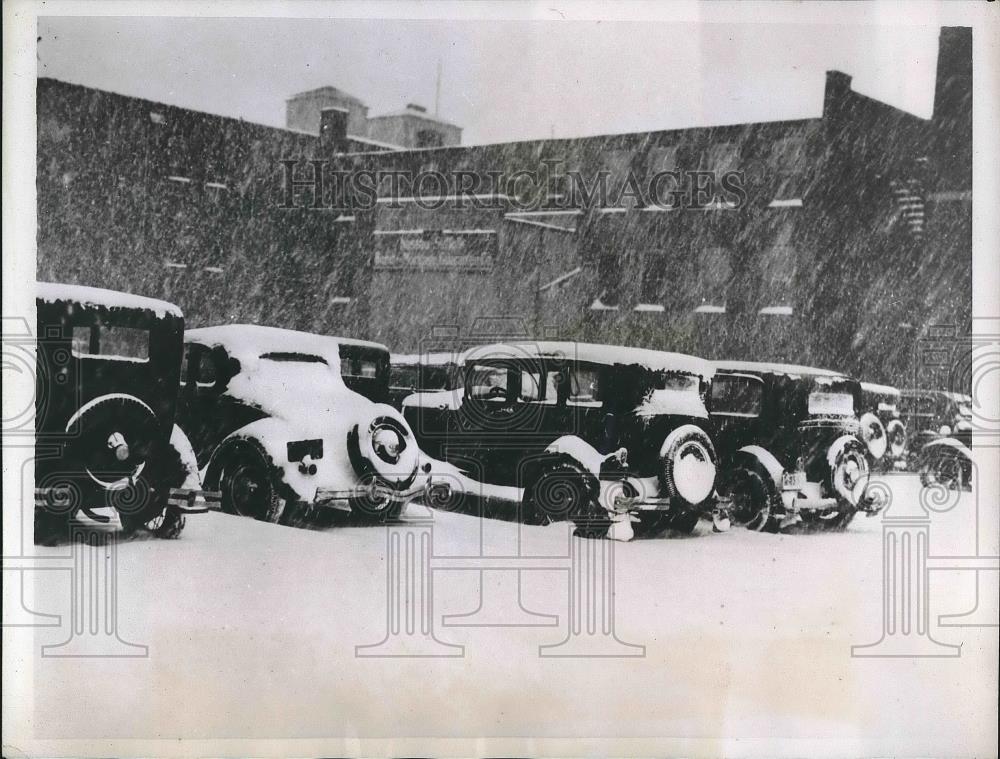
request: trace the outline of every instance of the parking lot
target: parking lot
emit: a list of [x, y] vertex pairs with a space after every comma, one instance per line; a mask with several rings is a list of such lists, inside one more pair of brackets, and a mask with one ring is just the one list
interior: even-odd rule
[[[478, 571], [434, 571], [433, 624], [438, 641], [465, 647], [452, 658], [357, 658], [354, 646], [377, 643], [386, 636], [386, 527], [339, 526], [298, 530], [212, 512], [189, 518], [186, 531], [175, 541], [133, 539], [118, 546], [119, 636], [150, 648], [148, 659], [40, 659], [35, 663], [35, 733], [40, 738], [117, 736], [298, 738], [337, 735], [386, 738], [446, 732], [452, 715], [460, 711], [470, 735], [505, 736], [515, 724], [540, 736], [600, 735], [667, 736], [688, 740], [693, 751], [703, 735], [738, 735], [748, 742], [718, 749], [752, 745], [753, 738], [780, 735], [806, 752], [818, 745], [794, 741], [837, 739], [845, 750], [862, 738], [881, 737], [900, 752], [957, 753], [996, 725], [960, 706], [995, 693], [997, 683], [982, 674], [996, 643], [996, 630], [936, 627], [937, 614], [967, 611], [976, 604], [972, 572], [933, 572], [930, 587], [931, 633], [942, 642], [963, 644], [959, 659], [856, 659], [850, 647], [879, 640], [882, 615], [882, 519], [859, 516], [846, 532], [803, 535], [758, 534], [745, 531], [615, 543], [615, 623], [618, 640], [645, 647], [643, 656], [603, 659], [539, 658], [539, 648], [567, 638], [568, 572], [557, 569], [522, 571], [522, 606], [548, 625], [529, 628], [442, 625], [442, 617], [475, 611], [481, 599], [512, 615], [516, 572], [484, 571], [481, 597]], [[457, 513], [433, 512], [433, 556], [500, 555], [516, 548], [520, 528], [522, 554], [555, 556], [567, 554], [567, 525], [529, 527]], [[931, 553], [956, 554], [974, 538], [975, 494], [964, 493], [946, 513], [933, 514]], [[67, 613], [69, 598], [68, 572], [38, 572], [31, 601], [38, 612]], [[894, 499], [917, 498], [919, 482], [909, 475], [889, 479]], [[66, 628], [38, 631], [38, 645], [59, 643]], [[412, 506], [403, 520], [421, 521], [428, 512]], [[64, 545], [37, 549], [51, 556], [68, 553]], [[917, 686], [929, 677], [939, 684], [933, 694]], [[552, 721], [552, 715], [578, 715], [572, 721]]]

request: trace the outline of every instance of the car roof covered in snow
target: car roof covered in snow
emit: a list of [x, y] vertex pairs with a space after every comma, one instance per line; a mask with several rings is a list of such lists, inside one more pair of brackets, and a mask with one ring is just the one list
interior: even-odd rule
[[389, 352], [384, 345], [372, 342], [251, 324], [231, 324], [187, 330], [185, 336], [185, 342], [196, 342], [214, 346], [221, 345], [233, 356], [259, 356], [265, 353], [303, 352], [322, 356], [338, 353], [341, 345], [364, 347]]
[[414, 365], [433, 366], [441, 366], [460, 363], [462, 354], [458, 352], [428, 352], [420, 354], [392, 354], [391, 359], [391, 365], [408, 366]]
[[839, 377], [848, 378], [846, 374], [825, 369], [800, 365], [764, 362], [734, 361], [714, 361], [716, 372], [740, 372], [806, 376], [813, 377]]
[[179, 318], [183, 316], [180, 308], [172, 303], [152, 298], [111, 290], [80, 285], [74, 285], [58, 283], [38, 282], [36, 286], [36, 300], [46, 303], [66, 302], [79, 303], [84, 307], [97, 308], [118, 308], [150, 311], [161, 317], [168, 315]]
[[464, 354], [463, 361], [498, 359], [524, 359], [549, 358], [607, 365], [639, 365], [655, 371], [673, 371], [694, 374], [709, 380], [714, 372], [712, 364], [705, 359], [685, 354], [630, 347], [574, 342], [550, 341], [526, 341], [498, 343], [471, 348]]
[[894, 396], [899, 397], [901, 393], [899, 389], [895, 387], [876, 383], [866, 382], [861, 382], [862, 389], [866, 392]]

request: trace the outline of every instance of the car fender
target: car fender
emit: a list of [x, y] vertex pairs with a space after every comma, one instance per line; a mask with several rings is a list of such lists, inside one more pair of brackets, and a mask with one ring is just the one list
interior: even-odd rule
[[970, 461], [972, 460], [972, 453], [970, 449], [960, 441], [954, 438], [949, 437], [947, 438], [940, 438], [929, 442], [924, 446], [922, 450], [925, 454], [932, 453], [945, 449], [954, 451], [964, 458]]
[[173, 425], [169, 443], [178, 452], [185, 474], [185, 479], [181, 487], [186, 489], [201, 490], [202, 479], [193, 447], [183, 430], [177, 424]]
[[[271, 417], [254, 421], [227, 436], [212, 454], [206, 469], [206, 485], [211, 488], [215, 485], [225, 453], [237, 440], [252, 440], [259, 444], [270, 458], [274, 468], [274, 472], [298, 500], [312, 501], [318, 487], [342, 490], [354, 487], [360, 481], [349, 460], [346, 447], [346, 434], [316, 434], [316, 430], [302, 429], [285, 421]], [[300, 472], [297, 463], [288, 461], [287, 443], [291, 441], [318, 438], [323, 439], [323, 457], [315, 461], [318, 470], [314, 476]]]
[[568, 457], [580, 464], [584, 469], [596, 478], [600, 477], [601, 467], [607, 459], [615, 454], [605, 455], [600, 453], [594, 447], [578, 436], [572, 435], [565, 435], [552, 442], [544, 451], [548, 454], [556, 454]]
[[781, 492], [782, 476], [786, 470], [771, 452], [759, 445], [749, 445], [739, 449], [734, 458], [737, 462], [741, 459], [745, 460], [749, 458], [758, 464], [760, 469], [767, 473], [777, 492]]

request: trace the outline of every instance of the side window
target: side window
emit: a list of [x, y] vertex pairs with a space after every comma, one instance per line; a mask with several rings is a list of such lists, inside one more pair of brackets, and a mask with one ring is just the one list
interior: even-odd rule
[[508, 392], [511, 370], [503, 366], [481, 365], [475, 365], [469, 370], [466, 386], [467, 396], [472, 399], [495, 400], [506, 400]]
[[601, 400], [599, 386], [599, 372], [595, 367], [577, 366], [570, 372], [567, 402], [573, 404], [598, 404]]
[[209, 351], [203, 351], [199, 353], [196, 375], [196, 383], [199, 388], [211, 388], [215, 386], [218, 380], [218, 373], [215, 359]]
[[712, 383], [711, 396], [711, 413], [716, 414], [734, 416], [753, 417], [760, 416], [762, 401], [762, 381], [758, 378], [750, 376], [716, 375]]
[[192, 346], [186, 345], [183, 350], [180, 377], [180, 384], [182, 388], [188, 385], [188, 374], [190, 370], [191, 355], [193, 350]]
[[91, 354], [97, 351], [92, 351], [91, 344], [92, 327], [88, 326], [73, 326], [72, 341], [71, 347], [73, 355], [78, 357]]

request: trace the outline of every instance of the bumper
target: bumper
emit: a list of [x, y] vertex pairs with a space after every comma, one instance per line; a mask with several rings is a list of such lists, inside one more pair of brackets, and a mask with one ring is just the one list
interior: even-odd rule
[[206, 513], [212, 510], [221, 510], [221, 491], [207, 491], [183, 488], [171, 488], [167, 504], [186, 514]]
[[[170, 488], [166, 504], [186, 514], [206, 513], [212, 510], [221, 510], [221, 491], [208, 491], [186, 488]], [[36, 487], [34, 492], [36, 508], [44, 509], [72, 499], [66, 488], [56, 487]]]
[[373, 501], [386, 499], [394, 503], [405, 503], [420, 495], [425, 495], [430, 483], [414, 484], [407, 488], [397, 490], [377, 484], [367, 488], [358, 487], [350, 489], [317, 488], [312, 504], [319, 507], [348, 512], [352, 511], [351, 501], [360, 498], [369, 498]]

